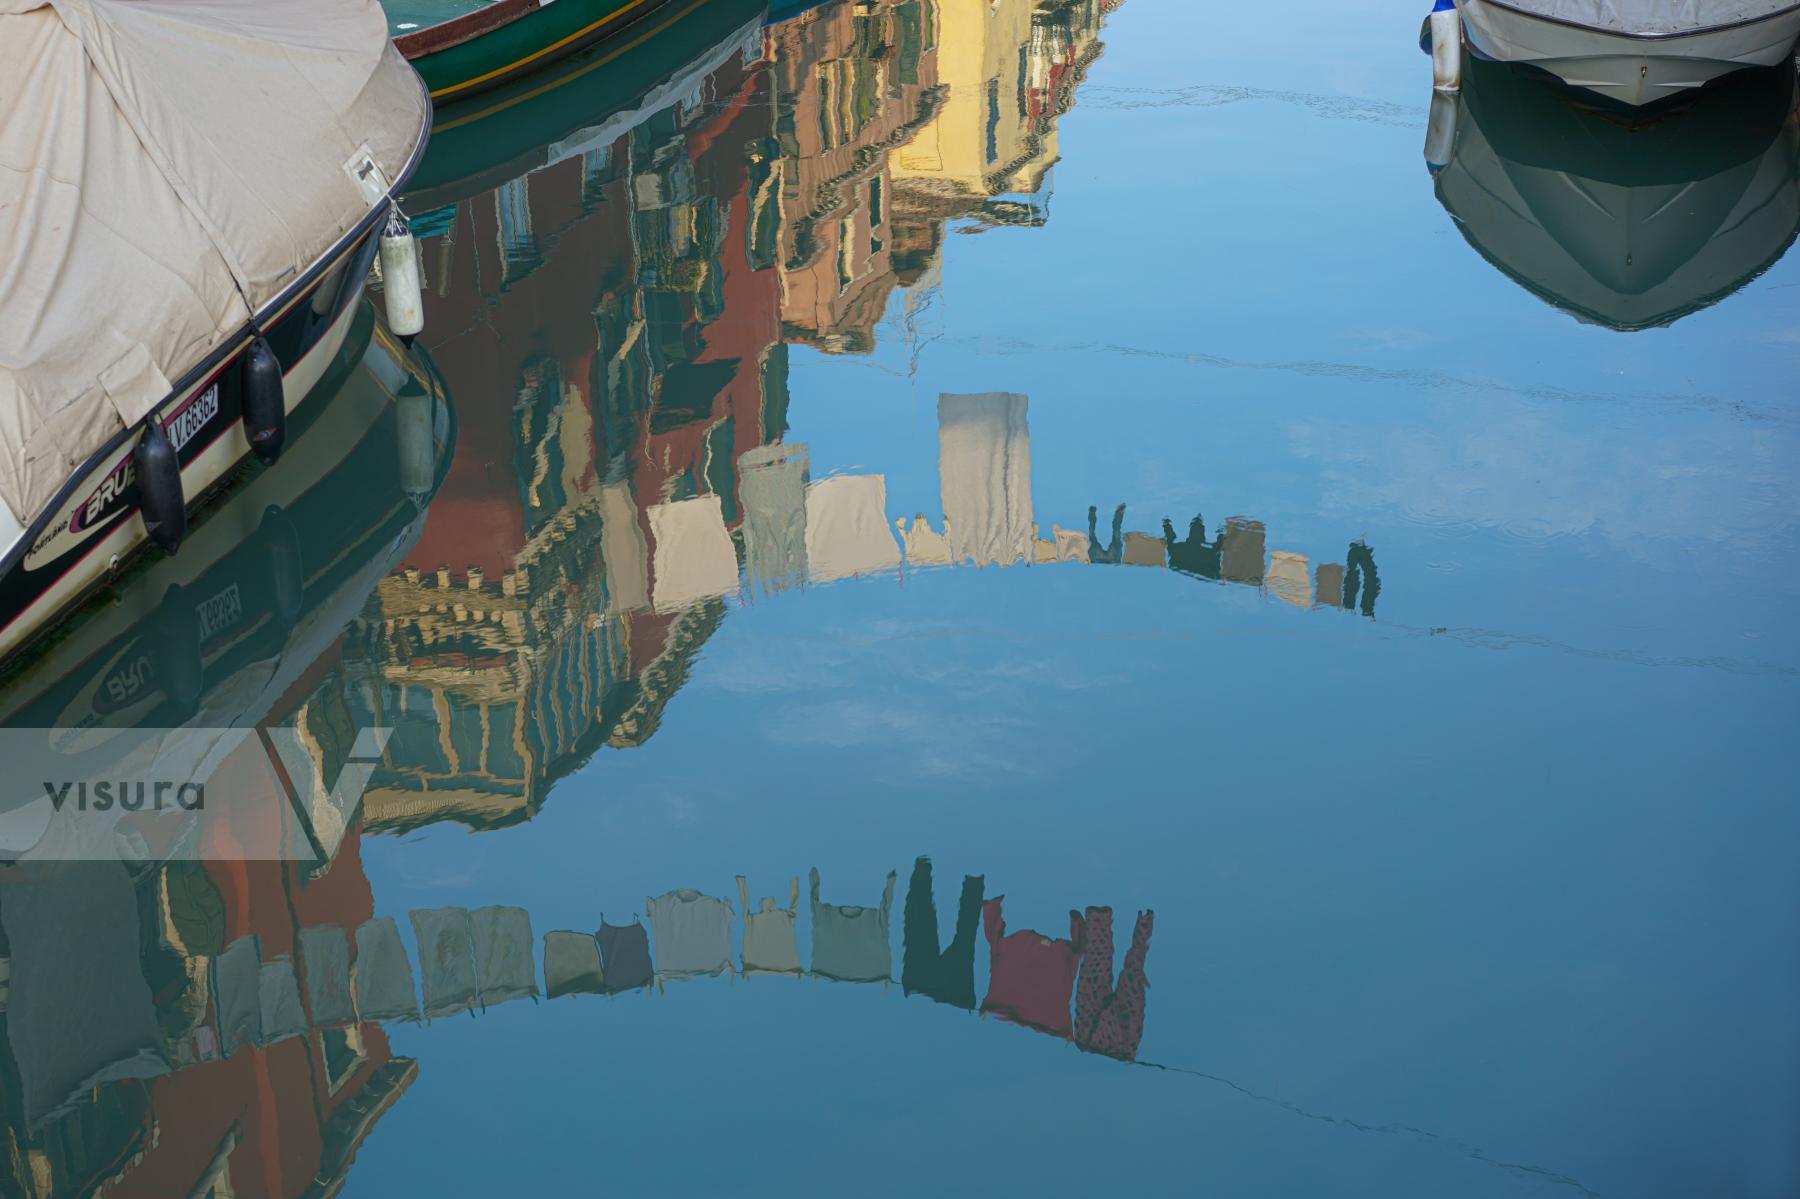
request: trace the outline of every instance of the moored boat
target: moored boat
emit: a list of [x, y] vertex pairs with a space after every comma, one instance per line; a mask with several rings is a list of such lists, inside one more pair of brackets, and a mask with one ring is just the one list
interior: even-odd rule
[[383, 0], [394, 43], [425, 80], [435, 104], [449, 103], [507, 83], [579, 51], [663, 6], [669, 0]]
[[315, 403], [297, 414], [294, 438], [279, 470], [261, 472], [225, 492], [200, 519], [180, 556], [142, 559], [118, 584], [114, 603], [97, 598], [68, 616], [51, 636], [10, 660], [0, 680], [0, 728], [83, 729], [85, 744], [102, 745], [101, 730], [183, 726], [227, 728], [257, 721], [338, 636], [421, 529], [425, 510], [448, 468], [456, 437], [451, 398], [431, 370], [422, 347], [404, 348], [377, 323], [367, 300], [354, 306], [346, 340], [320, 384]]
[[0, 11], [0, 161], [17, 169], [0, 172], [0, 261], [8, 264], [0, 297], [0, 659], [13, 652], [129, 563], [148, 540], [176, 550], [189, 515], [253, 456], [268, 463], [280, 455], [289, 416], [306, 400], [344, 342], [378, 246], [411, 261], [394, 198], [422, 157], [432, 110], [418, 77], [387, 42], [381, 11], [369, 0], [322, 0], [298, 10], [239, 0], [194, 5], [162, 0], [28, 0]]
[[1647, 105], [1747, 68], [1773, 66], [1792, 60], [1800, 33], [1800, 4], [1793, 0], [1685, 0], [1678, 4], [1662, 0], [1455, 0], [1473, 50], [1494, 60], [1528, 64], [1550, 73], [1569, 85], [1590, 90], [1629, 106]]

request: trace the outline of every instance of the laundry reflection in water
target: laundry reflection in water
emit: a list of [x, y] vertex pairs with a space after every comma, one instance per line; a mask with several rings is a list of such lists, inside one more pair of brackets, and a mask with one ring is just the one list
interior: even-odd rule
[[[413, 910], [422, 1004], [393, 917], [369, 915], [367, 881], [343, 859], [345, 882], [279, 921], [251, 920], [230, 896], [247, 882], [257, 903], [282, 885], [268, 870], [237, 876], [185, 863], [163, 867], [133, 882], [115, 865], [83, 867], [8, 887], [5, 914], [16, 978], [9, 1000], [9, 1028], [27, 1124], [94, 1113], [91, 1091], [123, 1080], [156, 1080], [150, 1097], [228, 1085], [241, 1051], [265, 1054], [272, 1070], [304, 1070], [309, 1042], [324, 1045], [324, 1069], [400, 1090], [411, 1077], [412, 1063], [368, 1060], [386, 1022], [442, 1019], [546, 995], [617, 995], [723, 973], [776, 974], [846, 983], [889, 983], [893, 952], [886, 919], [896, 875], [889, 873], [881, 908], [813, 904], [811, 968], [798, 967], [792, 923], [775, 933], [779, 946], [749, 912], [738, 962], [736, 913], [729, 901], [683, 887], [648, 901], [653, 943], [603, 934], [644, 927], [601, 925], [602, 935], [565, 930], [546, 933], [542, 943], [544, 990], [539, 992], [531, 916], [515, 906]], [[1121, 1060], [1133, 1061], [1145, 1022], [1152, 913], [1140, 913], [1116, 981], [1111, 908], [1069, 912], [1069, 937], [1050, 939], [1030, 929], [1005, 933], [1000, 896], [980, 902], [981, 878], [967, 877], [950, 947], [939, 950], [930, 861], [921, 856], [912, 869], [902, 950], [904, 990], [965, 1011], [976, 1007], [975, 911], [987, 929], [990, 983], [979, 1010]], [[57, 909], [93, 919], [79, 959], [57, 961], [43, 940]], [[158, 921], [123, 920], [142, 902], [164, 911]], [[211, 1106], [189, 1116], [200, 1126], [217, 1115]], [[110, 984], [83, 994], [77, 983], [103, 978]], [[161, 932], [141, 939], [137, 930], [160, 921]], [[630, 1019], [625, 1008], [595, 1018]], [[76, 1036], [85, 1021], [97, 1036]]]

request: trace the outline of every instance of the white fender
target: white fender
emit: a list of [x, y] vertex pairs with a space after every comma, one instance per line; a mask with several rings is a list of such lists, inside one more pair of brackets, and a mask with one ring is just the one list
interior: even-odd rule
[[1440, 92], [1454, 92], [1460, 89], [1463, 49], [1460, 17], [1450, 0], [1438, 0], [1429, 18], [1431, 33], [1434, 88]]
[[1424, 155], [1428, 171], [1434, 175], [1448, 166], [1454, 153], [1459, 103], [1455, 96], [1436, 90], [1431, 100], [1424, 149]]
[[409, 339], [423, 330], [422, 290], [417, 244], [397, 206], [392, 212], [380, 240], [380, 253], [384, 302], [389, 327], [398, 336]]

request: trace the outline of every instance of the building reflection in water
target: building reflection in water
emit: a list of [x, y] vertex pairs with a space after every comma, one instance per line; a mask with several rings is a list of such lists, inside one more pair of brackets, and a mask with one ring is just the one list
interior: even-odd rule
[[[448, 820], [487, 830], [531, 818], [560, 779], [601, 749], [643, 744], [731, 604], [774, 601], [835, 580], [926, 570], [1077, 563], [1156, 567], [1372, 616], [1379, 583], [1366, 545], [1317, 568], [1296, 551], [1265, 553], [1263, 525], [1243, 517], [1142, 531], [1073, 507], [1044, 534], [1033, 505], [1027, 397], [1008, 393], [940, 397], [940, 513], [894, 521], [881, 472], [814, 478], [806, 445], [788, 439], [788, 344], [866, 353], [894, 294], [938, 285], [944, 233], [1047, 220], [1058, 120], [1096, 56], [1105, 4], [983, 0], [892, 0], [818, 7], [766, 32], [745, 25], [761, 8], [719, 0], [691, 20], [651, 26], [610, 75], [593, 54], [437, 134], [422, 179], [428, 356], [456, 395], [454, 450], [437, 378], [368, 328], [372, 356], [345, 390], [373, 395], [376, 435], [315, 441], [355, 446], [271, 533], [246, 500], [232, 540], [213, 555], [202, 524], [178, 561], [179, 586], [128, 582], [118, 612], [79, 627], [56, 660], [18, 677], [5, 702], [13, 724], [265, 724], [292, 730], [306, 750], [280, 780], [239, 761], [221, 767], [303, 808], [317, 863], [210, 861], [138, 869], [98, 864], [0, 887], [9, 976], [0, 1192], [30, 1195], [328, 1194], [341, 1184], [360, 1140], [416, 1076], [416, 1064], [391, 1054], [382, 1025], [529, 999], [638, 992], [672, 980], [730, 972], [888, 984], [896, 879], [810, 876], [804, 916], [795, 874], [785, 900], [673, 888], [632, 915], [538, 935], [521, 908], [421, 909], [406, 920], [421, 951], [409, 958], [397, 918], [378, 914], [360, 859], [361, 837]], [[964, 878], [947, 944], [941, 942], [929, 861], [917, 861], [901, 904], [901, 992], [1049, 1031], [1091, 1051], [1131, 1060], [1143, 1029], [1150, 914], [1140, 914], [1115, 979], [1110, 909], [1072, 911], [1068, 937], [1008, 929], [981, 876]], [[361, 760], [372, 773], [360, 809], [338, 803], [334, 781]], [[379, 751], [358, 750], [358, 729], [392, 729]], [[269, 480], [294, 478], [304, 431]], [[976, 957], [985, 941], [991, 982], [978, 999]]]
[[[1054, 124], [1099, 48], [1100, 5], [895, 1], [815, 8], [763, 33], [756, 56], [708, 49], [629, 114], [570, 131], [496, 188], [482, 172], [471, 195], [438, 181], [426, 258], [433, 311], [426, 336], [445, 373], [473, 393], [514, 396], [465, 417], [462, 449], [421, 540], [399, 574], [384, 581], [358, 647], [375, 685], [358, 692], [359, 721], [397, 729], [364, 808], [371, 829], [397, 832], [444, 818], [487, 829], [530, 818], [556, 781], [603, 745], [634, 746], [653, 734], [693, 655], [723, 619], [729, 599], [899, 570], [906, 561], [879, 472], [814, 479], [805, 446], [787, 438], [787, 343], [866, 352], [891, 294], [932, 271], [947, 220], [1007, 223], [1003, 196], [1028, 192], [1041, 205], [1055, 151]], [[1033, 560], [1024, 397], [1011, 397], [1020, 470], [997, 485], [982, 477], [983, 461], [955, 459], [956, 420], [946, 425], [946, 512], [953, 513], [950, 556], [995, 563]], [[1007, 506], [1004, 529], [989, 530], [988, 502]], [[992, 66], [1005, 94], [968, 81]], [[965, 438], [973, 455], [989, 452], [978, 429]]]
[[1197, 516], [1187, 536], [1124, 529], [1120, 508], [1109, 535], [1053, 525], [1045, 538], [1033, 511], [1027, 397], [1005, 393], [940, 397], [940, 517], [892, 521], [882, 473], [814, 477], [805, 445], [788, 439], [787, 342], [833, 351], [867, 350], [892, 292], [933, 274], [948, 221], [973, 230], [1045, 208], [1056, 122], [1097, 54], [1102, 5], [892, 0], [815, 8], [749, 41], [734, 27], [669, 79], [523, 157], [527, 169], [492, 186], [492, 170], [432, 185], [426, 276], [432, 310], [426, 339], [439, 366], [468, 395], [513, 397], [509, 403], [465, 404], [458, 453], [420, 539], [348, 636], [359, 679], [345, 694], [357, 724], [395, 729], [363, 807], [371, 831], [399, 832], [444, 819], [489, 829], [531, 818], [558, 780], [601, 748], [641, 745], [734, 599], [935, 565], [1009, 566], [1072, 561], [1172, 568], [1198, 577], [1257, 586], [1292, 604], [1373, 608], [1378, 585], [1367, 546], [1315, 569], [1297, 552], [1265, 556], [1261, 523], [1232, 517], [1211, 542]]

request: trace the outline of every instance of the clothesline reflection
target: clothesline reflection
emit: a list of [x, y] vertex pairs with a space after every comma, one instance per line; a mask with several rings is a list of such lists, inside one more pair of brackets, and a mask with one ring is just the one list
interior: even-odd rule
[[[418, 964], [418, 987], [395, 918], [373, 915], [352, 929], [326, 924], [302, 927], [293, 940], [297, 951], [263, 956], [263, 938], [250, 932], [224, 945], [210, 961], [211, 1009], [203, 1001], [167, 1057], [173, 1063], [199, 1064], [325, 1029], [372, 1023], [440, 1019], [520, 1000], [661, 990], [670, 983], [729, 975], [771, 975], [883, 987], [894, 981], [890, 917], [898, 874], [888, 873], [877, 906], [829, 903], [822, 898], [820, 870], [809, 871], [810, 965], [801, 966], [799, 878], [791, 878], [786, 908], [768, 896], [752, 907], [745, 877], [737, 880], [744, 921], [730, 899], [683, 886], [645, 900], [645, 914], [619, 926], [601, 917], [595, 931], [555, 929], [542, 936], [543, 987], [539, 986], [532, 919], [523, 908], [501, 905], [420, 909], [409, 913]], [[922, 856], [914, 864], [903, 908], [900, 990], [1073, 1042], [1085, 1050], [1128, 1061], [1135, 1059], [1144, 1028], [1153, 912], [1139, 912], [1121, 972], [1114, 981], [1113, 909], [1099, 906], [1069, 912], [1068, 936], [1053, 938], [1032, 929], [1007, 931], [1002, 896], [985, 897], [983, 876], [964, 877], [951, 942], [941, 949], [931, 862]], [[988, 990], [977, 1006], [977, 921], [988, 949]]]
[[[828, 889], [819, 869], [810, 869], [804, 906], [798, 874], [788, 877], [785, 907], [772, 895], [752, 903], [748, 876], [737, 878], [738, 901], [683, 886], [646, 899], [644, 912], [618, 923], [599, 913], [593, 929], [550, 929], [538, 942], [529, 912], [512, 905], [422, 907], [403, 920], [376, 914], [360, 855], [361, 830], [351, 829], [328, 864], [176, 862], [134, 878], [122, 863], [68, 864], [8, 880], [0, 895], [10, 986], [0, 990], [6, 1086], [0, 1131], [10, 1145], [48, 1154], [40, 1170], [63, 1183], [108, 1177], [134, 1195], [188, 1194], [191, 1182], [267, 1171], [281, 1193], [300, 1193], [309, 1179], [341, 1180], [360, 1139], [417, 1076], [418, 1064], [390, 1050], [387, 1026], [480, 1013], [526, 1000], [646, 994], [723, 975], [834, 982], [888, 993], [895, 974], [892, 916], [898, 874]], [[1111, 907], [1070, 911], [1066, 938], [1005, 927], [1002, 896], [987, 896], [984, 876], [962, 878], [948, 945], [941, 942], [932, 863], [923, 856], [914, 861], [901, 908], [899, 993], [1022, 1026], [1121, 1061], [1135, 1061], [1145, 1025], [1152, 912], [1141, 912], [1116, 980]], [[309, 1094], [332, 1096], [303, 1127], [288, 1109]], [[285, 1149], [279, 1160], [252, 1161], [275, 1128]], [[983, 941], [987, 947], [987, 992], [977, 1001]]]
[[[801, 908], [798, 875], [789, 876], [785, 909], [773, 895], [752, 903], [748, 877], [735, 880], [745, 919], [740, 943], [731, 900], [683, 887], [646, 899], [647, 917], [543, 933], [541, 988], [533, 922], [523, 907], [425, 908], [410, 913], [422, 987], [395, 917], [374, 915], [355, 828], [311, 886], [299, 885], [297, 863], [169, 863], [134, 881], [120, 863], [92, 863], [0, 887], [11, 988], [0, 987], [5, 1077], [0, 1178], [7, 1194], [94, 1193], [155, 1196], [230, 1193], [234, 1180], [260, 1179], [271, 1194], [325, 1194], [344, 1182], [359, 1144], [419, 1075], [419, 1061], [390, 1051], [390, 1026], [571, 997], [650, 1000], [667, 985], [710, 986], [728, 1004], [725, 976], [775, 976], [741, 986], [776, 988], [810, 977], [852, 983], [843, 990], [892, 994], [891, 906], [897, 874], [866, 881], [878, 907], [826, 904], [819, 870], [809, 871], [810, 905]], [[987, 896], [984, 875], [963, 876], [944, 944], [930, 859], [915, 859], [902, 906], [900, 993], [1034, 1030], [1097, 1056], [1201, 1078], [1310, 1119], [1441, 1143], [1438, 1133], [1317, 1113], [1193, 1067], [1141, 1059], [1155, 913], [1139, 911], [1117, 976], [1114, 911], [1101, 905], [1070, 912], [1067, 936], [1005, 926], [1003, 896]], [[1464, 1149], [1496, 1168], [1585, 1189], [1566, 1177]], [[630, 1008], [593, 1005], [592, 1020], [631, 1020]], [[811, 925], [811, 966], [799, 965], [803, 913]], [[981, 942], [988, 944], [986, 993], [978, 999]], [[21, 1173], [29, 1145], [32, 1176]]]

